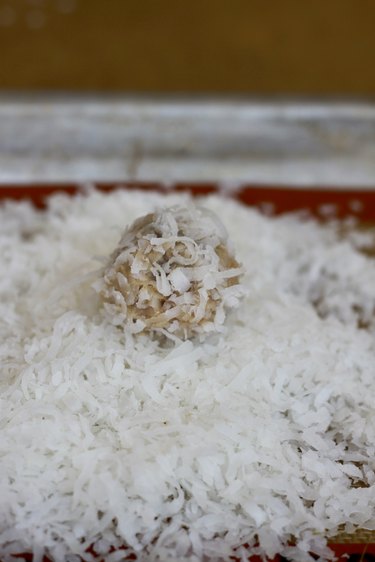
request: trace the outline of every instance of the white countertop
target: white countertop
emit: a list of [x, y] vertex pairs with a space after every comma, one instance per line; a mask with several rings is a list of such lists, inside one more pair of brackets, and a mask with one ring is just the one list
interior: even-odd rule
[[0, 96], [0, 182], [5, 183], [113, 181], [160, 181], [167, 184], [175, 181], [218, 182], [230, 189], [242, 183], [297, 185], [313, 187], [327, 186], [375, 188], [375, 103], [364, 102], [264, 101], [240, 99], [195, 99], [93, 96], [43, 95], [24, 96], [7, 94]]

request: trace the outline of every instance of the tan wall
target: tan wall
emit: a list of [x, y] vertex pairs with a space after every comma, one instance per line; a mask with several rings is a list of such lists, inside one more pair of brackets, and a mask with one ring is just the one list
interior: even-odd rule
[[153, 91], [202, 91], [258, 93], [375, 95], [375, 0], [95, 0], [0, 0], [0, 88], [82, 89]]

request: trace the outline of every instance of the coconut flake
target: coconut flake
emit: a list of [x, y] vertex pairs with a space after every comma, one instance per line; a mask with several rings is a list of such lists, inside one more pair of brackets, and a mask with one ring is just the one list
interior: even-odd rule
[[[244, 294], [244, 288], [238, 283], [243, 270], [228, 249], [228, 235], [219, 218], [211, 211], [190, 205], [185, 207], [177, 206], [164, 209], [137, 219], [131, 226], [127, 228], [103, 272], [103, 284], [93, 283], [94, 288], [98, 288], [105, 304], [105, 310], [109, 312], [116, 325], [120, 326], [118, 312], [125, 312], [122, 301], [126, 302], [125, 324], [131, 325], [139, 318], [147, 332], [158, 335], [162, 329], [184, 338], [202, 336], [216, 329], [217, 323], [212, 319], [222, 317], [215, 314], [220, 302], [224, 303], [223, 313], [237, 306], [240, 296]], [[226, 287], [237, 286], [237, 299], [224, 297]], [[176, 307], [176, 300], [181, 293], [188, 293], [191, 298], [187, 298]]]
[[[108, 255], [117, 243], [123, 225], [159, 207], [190, 206], [187, 196], [118, 191], [107, 195], [95, 191], [72, 198], [61, 195], [49, 199], [47, 212], [40, 213], [27, 204], [10, 203], [0, 209], [0, 373], [0, 558], [5, 562], [13, 560], [11, 553], [34, 551], [37, 560], [47, 553], [56, 562], [66, 562], [68, 555], [81, 556], [85, 562], [94, 560], [87, 550], [90, 543], [107, 562], [134, 554], [143, 562], [185, 560], [227, 560], [237, 557], [281, 555], [293, 561], [328, 560], [332, 554], [327, 548], [325, 536], [333, 536], [342, 524], [348, 530], [375, 527], [375, 427], [373, 411], [375, 370], [374, 334], [375, 262], [370, 256], [361, 254], [352, 239], [342, 240], [337, 229], [293, 216], [268, 218], [225, 198], [207, 197], [203, 204], [221, 218], [246, 272], [242, 283], [248, 292], [237, 309], [227, 316], [222, 299], [212, 320], [216, 332], [205, 339], [181, 341], [174, 313], [195, 302], [190, 293], [181, 293], [183, 276], [172, 274], [173, 297], [169, 330], [159, 329], [170, 342], [163, 347], [146, 333], [140, 319], [124, 328], [128, 306], [119, 290], [115, 317], [104, 315], [90, 275], [98, 266], [90, 257]], [[209, 239], [206, 226], [179, 215], [194, 243]], [[178, 220], [158, 223], [158, 240], [170, 228], [178, 238]], [[207, 293], [216, 275], [210, 268], [201, 271]], [[153, 296], [147, 289], [133, 297], [143, 307]], [[193, 243], [185, 251], [191, 261], [197, 246]], [[228, 298], [235, 298], [235, 285], [224, 289]], [[116, 263], [124, 263], [132, 254], [123, 252]], [[127, 276], [118, 277], [119, 286], [126, 287]], [[135, 275], [142, 273], [141, 263], [133, 270]], [[178, 270], [191, 282], [182, 264]], [[112, 552], [126, 544], [127, 551]], [[31, 236], [22, 236], [26, 225]], [[75, 274], [80, 282], [70, 282]]]

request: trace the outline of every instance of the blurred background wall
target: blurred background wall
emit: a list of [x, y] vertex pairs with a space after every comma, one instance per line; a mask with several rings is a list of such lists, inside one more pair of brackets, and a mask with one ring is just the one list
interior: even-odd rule
[[36, 89], [173, 92], [201, 92], [302, 95], [331, 95], [371, 96], [375, 94], [375, 0], [93, 0], [0, 0], [0, 89]]

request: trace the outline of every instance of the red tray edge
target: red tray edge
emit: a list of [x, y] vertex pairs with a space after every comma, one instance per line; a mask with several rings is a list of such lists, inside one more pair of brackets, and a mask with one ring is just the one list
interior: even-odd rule
[[[375, 190], [350, 190], [337, 188], [299, 189], [297, 187], [245, 185], [236, 190], [224, 192], [217, 183], [176, 183], [167, 187], [161, 183], [141, 182], [124, 182], [122, 183], [103, 183], [95, 184], [96, 188], [102, 191], [111, 191], [115, 189], [124, 188], [129, 190], [138, 189], [145, 191], [172, 192], [188, 192], [196, 196], [201, 196], [216, 193], [233, 197], [248, 205], [266, 208], [270, 204], [276, 214], [290, 212], [305, 209], [317, 216], [324, 216], [325, 211], [329, 213], [331, 205], [335, 207], [335, 216], [342, 218], [349, 216], [355, 216], [362, 221], [375, 221]], [[39, 208], [44, 208], [47, 197], [60, 192], [73, 195], [84, 189], [76, 184], [39, 184], [21, 185], [0, 185], [0, 201], [6, 199], [16, 201], [28, 199]]]

